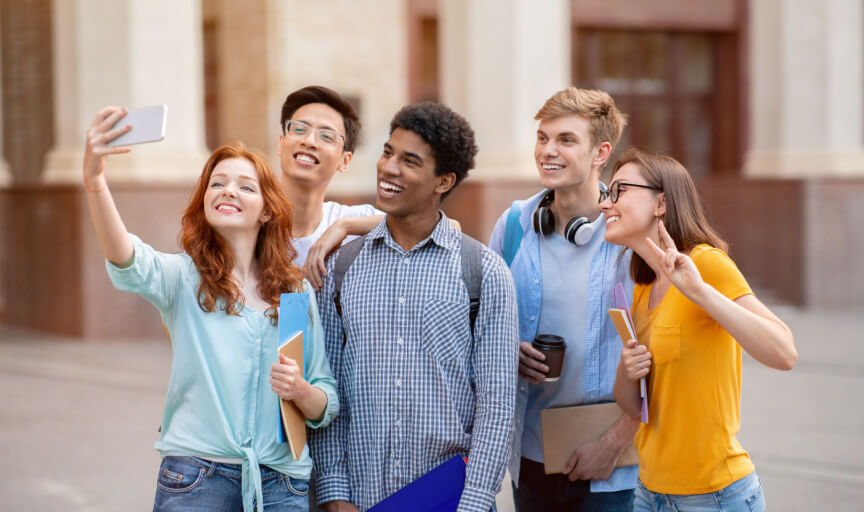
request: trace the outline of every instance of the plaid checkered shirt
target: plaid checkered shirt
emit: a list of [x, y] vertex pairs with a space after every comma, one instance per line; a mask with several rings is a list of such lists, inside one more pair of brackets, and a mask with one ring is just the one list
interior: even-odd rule
[[359, 255], [345, 274], [341, 292], [342, 317], [335, 311], [333, 269], [338, 253], [329, 259], [326, 280], [318, 296], [329, 362], [338, 383], [341, 411], [329, 428], [310, 433], [310, 444], [318, 480], [318, 503], [344, 499], [364, 511], [458, 453], [468, 457], [466, 480], [458, 511], [490, 511], [503, 478], [510, 451], [518, 361], [518, 331], [515, 292], [510, 272], [500, 257], [485, 247], [482, 253], [482, 282], [481, 303], [472, 338], [469, 316], [469, 296], [461, 276], [461, 233], [453, 228], [443, 214], [431, 235], [406, 253], [393, 239], [384, 221], [370, 232]]

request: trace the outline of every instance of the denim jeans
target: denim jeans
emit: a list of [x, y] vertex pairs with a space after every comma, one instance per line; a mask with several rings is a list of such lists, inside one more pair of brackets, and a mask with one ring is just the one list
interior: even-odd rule
[[641, 481], [637, 482], [634, 501], [634, 512], [764, 512], [766, 508], [765, 500], [760, 480], [754, 471], [747, 476], [734, 482], [721, 490], [711, 493], [688, 495], [679, 495], [655, 493], [645, 488]]
[[[189, 511], [194, 512], [242, 512], [242, 494], [241, 465], [216, 463], [195, 457], [181, 457], [169, 456], [163, 458], [159, 472], [153, 512]], [[262, 465], [260, 469], [262, 480], [263, 508], [256, 505], [256, 511], [281, 512], [308, 512], [308, 481], [292, 478]]]
[[584, 480], [570, 481], [566, 475], [546, 475], [543, 464], [522, 457], [520, 464], [520, 477], [519, 486], [513, 485], [514, 502], [516, 512], [541, 512], [556, 511], [579, 512], [630, 512], [633, 508], [633, 490], [629, 489], [615, 492], [590, 492], [590, 481]]

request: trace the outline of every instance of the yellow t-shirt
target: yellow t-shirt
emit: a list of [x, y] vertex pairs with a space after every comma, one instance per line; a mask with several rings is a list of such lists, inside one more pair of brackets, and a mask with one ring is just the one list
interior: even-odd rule
[[[717, 491], [752, 472], [754, 468], [747, 453], [735, 438], [740, 426], [740, 401], [742, 362], [742, 349], [733, 337], [711, 317], [672, 286], [653, 311], [647, 308], [652, 285], [635, 285], [633, 316], [639, 342], [648, 345], [653, 358], [652, 370], [648, 378], [649, 424], [640, 426], [634, 440], [639, 456], [641, 482], [651, 491], [667, 494], [699, 494]], [[753, 292], [732, 260], [722, 250], [699, 244], [689, 253], [704, 281], [732, 300]]]

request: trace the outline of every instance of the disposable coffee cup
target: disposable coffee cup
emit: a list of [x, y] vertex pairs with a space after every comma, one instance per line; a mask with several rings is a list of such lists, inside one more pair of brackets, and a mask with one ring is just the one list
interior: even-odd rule
[[546, 359], [542, 362], [549, 367], [545, 380], [552, 382], [556, 381], [560, 378], [566, 347], [565, 339], [557, 335], [547, 334], [540, 334], [535, 337], [532, 343], [533, 348], [545, 354]]

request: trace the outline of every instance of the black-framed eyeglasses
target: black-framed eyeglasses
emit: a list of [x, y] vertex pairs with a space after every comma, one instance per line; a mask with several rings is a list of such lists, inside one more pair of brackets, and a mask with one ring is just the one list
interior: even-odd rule
[[621, 186], [630, 187], [636, 187], [660, 191], [664, 191], [662, 188], [653, 186], [623, 182], [614, 182], [608, 190], [601, 190], [599, 200], [599, 202], [603, 202], [608, 196], [613, 204], [617, 202], [621, 192]]
[[301, 140], [306, 138], [310, 132], [314, 132], [316, 142], [321, 146], [327, 148], [335, 148], [339, 143], [340, 137], [344, 142], [344, 137], [335, 130], [328, 128], [320, 128], [316, 129], [304, 121], [294, 120], [286, 120], [284, 127], [286, 135], [294, 139]]

